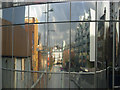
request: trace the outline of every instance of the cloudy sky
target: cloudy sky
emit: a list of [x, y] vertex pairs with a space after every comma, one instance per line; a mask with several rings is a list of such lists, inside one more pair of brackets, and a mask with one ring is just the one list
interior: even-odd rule
[[[52, 23], [54, 24], [49, 24], [49, 30], [55, 30], [55, 32], [50, 32], [50, 38], [49, 36], [50, 42], [50, 44], [53, 45], [56, 43], [57, 44], [62, 44], [63, 39], [64, 40], [69, 44], [69, 35], [70, 27], [70, 23], [57, 23], [59, 24]], [[58, 21], [69, 21], [70, 19], [70, 3], [68, 2], [64, 3], [55, 3], [49, 4], [49, 9], [53, 8], [53, 12], [49, 12], [49, 21], [53, 22]], [[28, 6], [21, 6], [23, 7], [18, 7], [14, 9], [14, 13], [13, 10], [13, 8], [5, 9], [3, 11], [3, 18], [9, 21], [14, 21], [15, 24], [20, 23], [24, 23], [24, 18], [28, 16]], [[71, 3], [71, 20], [76, 21], [78, 21], [80, 16], [83, 16], [85, 12], [89, 12], [88, 11], [91, 7], [94, 11], [95, 9], [95, 2], [87, 2], [83, 1], [79, 2], [77, 1], [75, 1]], [[31, 17], [35, 17], [37, 18], [39, 22], [45, 22], [46, 20], [46, 14], [43, 12], [47, 11], [47, 5], [43, 4], [39, 4], [37, 5], [30, 5], [29, 8], [29, 16]], [[41, 34], [41, 41], [43, 44], [44, 38], [44, 30], [46, 33], [46, 25], [42, 24], [40, 24], [38, 30], [39, 28], [39, 34]], [[71, 33], [72, 41], [73, 43], [74, 41], [75, 35], [75, 31], [79, 23], [71, 23], [72, 35]], [[103, 14], [105, 5], [106, 6], [108, 6], [108, 4], [100, 3], [98, 5], [98, 12], [101, 14], [97, 15], [100, 17]], [[109, 11], [105, 11], [108, 12], [109, 14]], [[12, 18], [13, 17], [15, 18]]]
[[[53, 23], [54, 24], [49, 24], [49, 30], [55, 30], [55, 32], [50, 32], [50, 45], [58, 44], [62, 44], [62, 41], [65, 40], [68, 45], [69, 43], [69, 37], [70, 23], [61, 23], [57, 24]], [[49, 12], [49, 21], [55, 22], [56, 21], [69, 21], [70, 19], [70, 3], [68, 2], [66, 3], [61, 3], [49, 4], [49, 9], [53, 8], [53, 12]], [[77, 21], [79, 20], [79, 16], [83, 16], [86, 11], [87, 13], [90, 8], [95, 9], [95, 3], [93, 2], [72, 2], [71, 7], [71, 20]], [[35, 17], [37, 18], [39, 22], [45, 22], [46, 20], [45, 16], [46, 14], [42, 12], [48, 11], [47, 10], [46, 11], [47, 7], [45, 4], [41, 5], [40, 4], [38, 5], [34, 5], [30, 6], [29, 12], [29, 16], [31, 17]], [[45, 27], [47, 27], [43, 24], [41, 25], [39, 25], [39, 34], [41, 34], [41, 41], [43, 44], [44, 39], [44, 35]], [[72, 34], [72, 41], [74, 41], [75, 33], [76, 28], [78, 23], [73, 23], [71, 24]], [[25, 15], [28, 16], [28, 7], [26, 7], [25, 11]]]

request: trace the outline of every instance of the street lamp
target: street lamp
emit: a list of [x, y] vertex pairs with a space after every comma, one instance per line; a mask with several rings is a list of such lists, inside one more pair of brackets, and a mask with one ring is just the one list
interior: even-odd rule
[[[54, 11], [53, 8], [49, 9], [49, 4], [47, 4], [48, 6], [47, 7], [47, 11], [43, 12], [43, 13], [47, 14], [47, 23], [49, 20], [49, 12], [53, 12]], [[56, 31], [54, 30], [49, 30], [49, 22], [47, 25], [47, 35], [48, 33], [47, 38], [47, 48], [48, 46], [48, 41], [49, 35], [49, 31]]]
[[45, 13], [45, 14], [49, 12], [53, 12], [54, 11], [52, 7], [51, 9], [46, 12], [42, 12], [44, 13]]
[[[46, 22], [46, 13], [47, 15], [47, 22], [49, 21], [49, 12], [53, 12], [54, 11], [53, 8], [49, 9], [49, 3], [48, 6], [48, 10], [44, 12], [43, 12], [45, 15], [45, 20]], [[47, 32], [49, 37], [49, 26], [47, 23], [47, 28], [48, 31]], [[45, 35], [45, 29], [44, 31], [44, 37]], [[48, 42], [48, 38], [47, 37], [47, 42]], [[45, 37], [43, 38], [45, 39]], [[45, 44], [45, 40], [44, 41]], [[47, 44], [48, 47], [48, 43]]]
[[[53, 7], [52, 9], [49, 9], [49, 4], [47, 4], [47, 12], [42, 12], [46, 14], [47, 14], [47, 23], [49, 20], [49, 12], [52, 12], [53, 11]], [[47, 25], [47, 49], [49, 52], [48, 44], [49, 32], [49, 22]], [[47, 66], [48, 62], [48, 58], [50, 57], [47, 57], [47, 58], [46, 71], [48, 72], [48, 64]], [[47, 81], [46, 82], [48, 82], [48, 73], [47, 75]], [[49, 55], [48, 52], [47, 55]], [[45, 30], [44, 33], [45, 35]], [[45, 83], [47, 84], [49, 83]]]
[[[50, 52], [50, 35], [48, 37], [49, 38], [48, 40], [48, 43], [49, 43], [49, 48], [48, 48], [48, 52]], [[50, 34], [50, 32], [55, 32], [55, 30], [48, 30], [48, 32]], [[50, 63], [50, 58], [49, 58], [49, 63]], [[50, 55], [49, 56], [51, 55], [51, 53], [49, 53]], [[49, 65], [50, 66], [50, 65]], [[50, 67], [49, 68], [50, 68]]]
[[[49, 20], [49, 12], [53, 12], [54, 11], [53, 8], [49, 9], [49, 4], [47, 4], [48, 6], [47, 7], [47, 11], [43, 12], [45, 15], [45, 22], [46, 20], [46, 14], [47, 16], [47, 23]], [[48, 43], [49, 39], [48, 41], [49, 35], [49, 31], [55, 31], [53, 30], [49, 30], [49, 24], [47, 24], [47, 49], [48, 47]], [[44, 31], [44, 45], [45, 43], [45, 29]], [[48, 49], [48, 51], [49, 51], [49, 50]]]
[[[55, 32], [55, 30], [48, 30], [49, 35], [50, 33], [51, 32]], [[49, 37], [48, 43], [49, 41], [49, 48], [50, 46], [50, 34], [49, 36], [48, 39]]]

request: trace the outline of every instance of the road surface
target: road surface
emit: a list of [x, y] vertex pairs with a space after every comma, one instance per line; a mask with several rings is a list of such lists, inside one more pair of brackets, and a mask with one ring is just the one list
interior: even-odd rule
[[[69, 74], [49, 74], [48, 84], [48, 88], [69, 88]], [[60, 65], [54, 65], [52, 69], [52, 72], [64, 72], [66, 71], [61, 71], [60, 69]], [[73, 81], [70, 81], [70, 88], [77, 88], [77, 87]]]

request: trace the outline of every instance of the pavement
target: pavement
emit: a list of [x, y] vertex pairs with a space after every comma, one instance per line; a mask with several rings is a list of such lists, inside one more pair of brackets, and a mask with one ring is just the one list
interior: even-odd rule
[[[48, 88], [69, 88], [69, 74], [58, 74], [54, 73], [56, 74], [51, 74], [49, 75], [48, 84]], [[61, 71], [60, 66], [61, 65], [54, 65], [51, 71], [54, 72], [64, 72], [66, 71]], [[70, 79], [70, 88], [78, 88], [76, 84], [72, 81]]]

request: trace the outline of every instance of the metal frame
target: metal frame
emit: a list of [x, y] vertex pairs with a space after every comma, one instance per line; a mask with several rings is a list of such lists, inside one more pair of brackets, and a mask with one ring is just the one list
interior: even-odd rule
[[70, 32], [69, 41], [70, 46], [69, 49], [69, 89], [70, 87], [70, 74], [71, 62], [71, 0], [70, 1], [70, 29], [69, 34]]
[[[13, 48], [14, 46], [13, 42], [14, 44], [14, 26], [12, 26], [12, 65], [14, 65], [13, 52], [14, 54], [13, 50], [14, 52]], [[14, 22], [14, 9], [13, 7], [12, 16], [12, 22]], [[13, 76], [13, 72], [11, 72], [11, 87], [12, 89], [12, 85], [13, 83], [12, 84], [13, 80], [12, 82]], [[13, 68], [15, 66], [10, 67]]]
[[26, 25], [31, 24], [29, 25], [36, 24], [46, 24], [51, 23], [55, 24], [56, 22], [56, 24], [63, 23], [72, 23], [85, 22], [120, 22], [120, 20], [85, 20], [81, 21], [63, 21], [49, 22], [44, 22], [30, 23], [26, 23], [14, 24], [4, 25], [0, 25], [0, 27], [14, 26], [22, 25]]
[[[96, 84], [97, 83], [96, 76], [97, 70], [96, 72], [97, 66], [97, 23], [100, 22], [113, 22], [114, 25], [114, 22], [120, 22], [120, 20], [97, 20], [97, 11], [96, 14], [96, 20], [87, 20], [79, 21], [81, 20], [75, 21], [71, 21], [71, 0], [70, 1], [56, 2], [50, 2], [42, 3], [42, 2], [40, 3], [28, 4], [16, 6], [8, 7], [6, 8], [13, 8], [13, 19], [12, 19], [14, 23], [14, 7], [28, 6], [28, 19], [29, 19], [29, 5], [45, 4], [47, 5], [47, 12], [49, 9], [49, 3], [70, 3], [70, 20], [66, 21], [59, 21], [53, 22], [49, 22], [49, 13], [47, 13], [47, 23], [45, 19], [45, 22], [31, 23], [29, 23], [29, 20], [28, 21], [28, 23], [12, 24], [8, 25], [0, 25], [0, 27], [3, 27], [12, 26], [12, 43], [15, 42], [13, 40], [14, 37], [13, 34], [14, 36], [13, 32], [14, 34], [13, 26], [25, 25], [27, 24], [28, 26], [28, 32], [29, 30], [29, 25], [34, 24], [40, 24], [38, 25], [43, 24], [47, 24], [47, 49], [48, 47], [49, 30], [49, 23], [57, 23], [55, 24], [64, 23], [69, 23], [70, 25], [70, 35], [69, 40], [70, 38], [69, 43], [70, 44], [69, 51], [70, 49], [69, 53], [70, 51], [69, 56], [69, 72], [58, 72], [60, 73], [56, 72], [50, 72], [48, 71], [48, 67], [46, 67], [46, 71], [28, 71], [16, 70], [7, 68], [3, 68], [1, 69], [10, 71], [14, 72], [12, 71], [21, 72], [25, 72], [36, 73], [40, 73], [45, 74], [46, 72], [47, 76], [47, 79], [48, 79], [48, 76], [49, 73], [54, 74], [69, 74], [69, 89], [70, 87], [70, 74], [86, 74], [86, 71], [85, 73], [81, 72], [83, 73], [71, 72], [70, 73], [71, 57], [71, 23], [86, 22], [96, 22], [95, 33], [96, 37], [95, 42], [96, 42], [95, 47], [95, 53], [96, 51], [95, 58], [95, 65], [94, 63], [95, 68], [95, 72], [91, 72], [91, 74], [95, 74], [94, 83], [95, 81], [94, 85], [95, 84], [95, 89], [97, 85]], [[114, 89], [114, 73], [115, 75], [114, 71], [115, 65], [114, 67], [115, 59], [115, 31], [113, 28], [113, 74], [112, 72], [113, 76], [112, 81], [113, 79], [112, 85]], [[12, 45], [12, 62], [13, 60], [13, 46], [14, 48], [13, 43]], [[96, 2], [96, 12], [97, 10], [97, 0]], [[1, 9], [6, 9], [4, 8], [0, 8]], [[47, 80], [46, 81], [46, 83], [49, 81]], [[11, 83], [11, 87], [12, 89], [12, 85]], [[13, 76], [12, 73], [11, 76]], [[44, 43], [45, 45], [45, 40]], [[18, 72], [17, 75], [18, 77]], [[12, 84], [12, 79], [11, 82]], [[47, 62], [48, 64], [48, 61]], [[90, 75], [90, 72], [89, 73]]]
[[[97, 78], [96, 72], [97, 68], [97, 35], [98, 31], [97, 26], [97, 22], [95, 24], [95, 60], [94, 65], [95, 69], [94, 82], [94, 88], [98, 87], [97, 86], [97, 82], [96, 78]], [[95, 6], [96, 8], [95, 17], [96, 15], [95, 19], [97, 20], [97, 0], [96, 2], [96, 6]]]
[[[66, 3], [70, 1], [59, 1], [57, 2], [38, 2], [32, 3], [34, 2], [27, 2], [29, 3], [25, 2], [24, 3], [26, 4], [22, 5], [19, 5], [15, 6], [5, 7], [3, 8], [4, 7], [0, 8], [1, 9], [10, 8], [23, 6], [34, 5], [41, 4], [39, 5], [43, 4], [47, 4], [51, 3], [49, 4], [56, 3]], [[18, 1], [18, 3], [19, 3], [19, 2]], [[16, 4], [17, 4], [17, 3], [16, 2]]]

